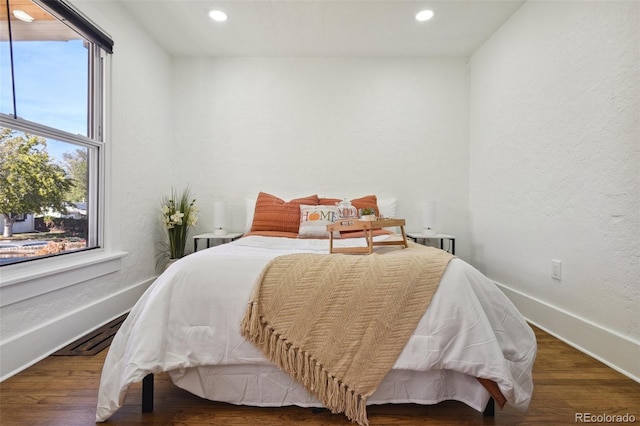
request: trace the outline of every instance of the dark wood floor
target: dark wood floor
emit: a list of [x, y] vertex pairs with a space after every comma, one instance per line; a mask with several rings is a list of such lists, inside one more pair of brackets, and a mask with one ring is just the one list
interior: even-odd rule
[[[508, 407], [502, 410], [497, 409], [495, 418], [483, 418], [482, 414], [460, 403], [446, 402], [434, 406], [402, 405], [370, 406], [368, 410], [371, 426], [380, 425], [551, 425], [576, 424], [576, 415], [633, 415], [640, 424], [640, 384], [622, 375], [543, 332], [536, 329], [539, 349], [534, 369], [535, 390], [529, 410], [523, 413]], [[101, 369], [107, 350], [93, 356], [63, 356], [49, 357], [21, 373], [0, 384], [0, 425], [85, 425], [94, 423], [97, 392]], [[137, 384], [130, 389], [125, 405], [106, 424], [130, 425], [137, 424], [180, 425], [261, 425], [265, 426], [286, 425], [352, 425], [343, 415], [333, 415], [327, 412], [314, 413], [310, 410], [296, 407], [278, 408], [259, 408], [236, 406], [203, 400], [173, 386], [166, 374], [156, 375], [155, 409], [153, 413], [141, 414], [140, 409], [141, 386]]]

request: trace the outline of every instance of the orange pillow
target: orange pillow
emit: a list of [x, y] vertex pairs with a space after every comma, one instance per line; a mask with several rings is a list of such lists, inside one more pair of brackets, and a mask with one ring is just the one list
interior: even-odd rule
[[319, 199], [317, 195], [313, 195], [306, 197], [291, 200], [287, 202], [270, 194], [260, 192], [256, 201], [252, 225], [251, 232], [266, 231], [273, 231], [298, 233], [300, 224], [300, 205], [318, 205]]
[[[377, 198], [375, 194], [366, 196], [354, 199], [351, 200], [351, 204], [358, 210], [365, 208], [374, 208], [376, 216], [379, 216], [379, 209], [377, 203]], [[334, 198], [319, 198], [319, 205], [335, 205], [343, 200]]]
[[286, 232], [272, 231], [257, 231], [255, 232], [250, 232], [243, 235], [244, 236], [255, 236], [276, 237], [289, 238], [293, 238], [297, 239], [299, 234], [295, 233]]

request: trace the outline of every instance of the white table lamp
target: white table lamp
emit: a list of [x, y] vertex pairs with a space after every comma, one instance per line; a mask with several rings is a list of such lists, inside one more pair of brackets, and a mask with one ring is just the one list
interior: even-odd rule
[[214, 235], [226, 235], [228, 231], [227, 231], [226, 227], [227, 219], [227, 202], [222, 200], [214, 201], [213, 212], [213, 217]]
[[422, 214], [422, 226], [423, 224], [422, 234], [430, 236], [436, 235], [435, 225], [436, 211], [436, 201], [426, 201], [421, 204]]

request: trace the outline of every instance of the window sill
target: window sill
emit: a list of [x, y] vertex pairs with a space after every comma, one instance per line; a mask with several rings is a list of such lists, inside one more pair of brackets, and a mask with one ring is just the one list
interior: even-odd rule
[[0, 307], [2, 307], [67, 287], [118, 271], [121, 267], [121, 259], [128, 254], [120, 251], [107, 253], [101, 250], [55, 257], [35, 262], [4, 266], [0, 272]]

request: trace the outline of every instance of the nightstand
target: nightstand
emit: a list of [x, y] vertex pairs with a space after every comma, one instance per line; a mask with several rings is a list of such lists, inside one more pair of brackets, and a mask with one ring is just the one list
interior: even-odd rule
[[444, 249], [444, 240], [448, 240], [448, 247], [447, 251], [455, 256], [455, 236], [447, 234], [443, 234], [425, 235], [419, 232], [407, 232], [407, 237], [412, 238], [415, 242], [419, 243], [419, 240], [423, 240], [436, 239], [440, 241], [440, 249]]
[[211, 240], [218, 240], [220, 244], [227, 242], [233, 241], [241, 237], [244, 234], [240, 232], [231, 232], [226, 234], [220, 235], [212, 233], [205, 233], [193, 236], [194, 244], [194, 252], [198, 251], [197, 250], [198, 242], [201, 239], [207, 239], [207, 248], [211, 248], [210, 247]]

